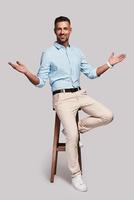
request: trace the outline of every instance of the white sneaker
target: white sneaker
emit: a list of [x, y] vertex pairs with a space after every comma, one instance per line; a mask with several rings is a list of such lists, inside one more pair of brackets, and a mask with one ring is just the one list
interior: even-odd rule
[[[79, 143], [79, 147], [83, 148], [82, 147], [84, 146], [82, 142], [80, 140]], [[63, 128], [62, 132], [66, 138], [66, 134]]]
[[72, 184], [75, 189], [79, 191], [84, 192], [88, 191], [87, 185], [83, 182], [82, 175], [80, 174], [74, 177], [72, 177]]

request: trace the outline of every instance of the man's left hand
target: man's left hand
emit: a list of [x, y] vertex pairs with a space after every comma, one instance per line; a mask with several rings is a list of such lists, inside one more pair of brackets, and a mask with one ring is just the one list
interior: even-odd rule
[[114, 53], [114, 51], [110, 56], [108, 60], [111, 65], [114, 65], [118, 63], [123, 61], [126, 57], [126, 54], [120, 54], [115, 56]]

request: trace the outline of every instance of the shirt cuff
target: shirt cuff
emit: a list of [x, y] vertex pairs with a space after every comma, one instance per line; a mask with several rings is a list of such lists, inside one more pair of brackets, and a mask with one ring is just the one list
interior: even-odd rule
[[45, 83], [41, 78], [37, 76], [39, 79], [39, 84], [35, 85], [37, 87], [42, 88], [45, 84]]
[[97, 68], [96, 68], [94, 69], [93, 69], [90, 75], [91, 80], [92, 79], [94, 79], [100, 76], [97, 75]]

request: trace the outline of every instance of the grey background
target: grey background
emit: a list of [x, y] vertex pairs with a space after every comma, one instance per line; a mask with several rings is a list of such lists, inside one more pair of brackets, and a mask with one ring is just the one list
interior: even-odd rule
[[[59, 0], [55, 1], [49, 0], [22, 1], [16, 0], [9, 1], [5, 0], [0, 2], [0, 24], [1, 28], [0, 35], [0, 77], [1, 81], [0, 88], [0, 190], [0, 199], [5, 200], [11, 199], [18, 200], [24, 199], [41, 200], [47, 197], [51, 199], [53, 198], [66, 199], [70, 198], [100, 200], [134, 199], [133, 190], [134, 179], [133, 138], [133, 72], [133, 51], [132, 47], [133, 39], [133, 8], [132, 1], [128, 0], [116, 0], [110, 1], [106, 0], [98, 1], [63, 1]], [[112, 110], [115, 116], [114, 122], [104, 127], [97, 128], [80, 137], [85, 146], [82, 150], [82, 156], [84, 172], [83, 173], [89, 189], [87, 193], [80, 193], [73, 189], [70, 183], [71, 179], [67, 167], [65, 153], [60, 153], [58, 163], [58, 169], [54, 184], [49, 183], [54, 121], [54, 112], [52, 109], [51, 93], [49, 83], [42, 89], [35, 88], [23, 75], [10, 68], [7, 63], [19, 60], [27, 65], [31, 72], [36, 73], [40, 60], [41, 52], [52, 44], [55, 40], [55, 36], [53, 32], [53, 22], [55, 18], [61, 15], [68, 16], [72, 22], [73, 31], [70, 40], [72, 44], [82, 49], [86, 56], [88, 61], [95, 67], [105, 63], [113, 50], [117, 54], [122, 52], [127, 54], [127, 59], [123, 62], [115, 66], [115, 68], [108, 71], [98, 79], [91, 80], [83, 75], [81, 77], [81, 87], [87, 89], [89, 95], [102, 102]], [[80, 117], [84, 117], [85, 113], [80, 113]]]

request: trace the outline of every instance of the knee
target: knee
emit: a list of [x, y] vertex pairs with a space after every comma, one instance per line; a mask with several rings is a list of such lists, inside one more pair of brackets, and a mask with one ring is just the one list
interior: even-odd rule
[[113, 113], [110, 111], [106, 113], [105, 113], [103, 117], [104, 123], [108, 124], [109, 123], [113, 121], [114, 117]]

